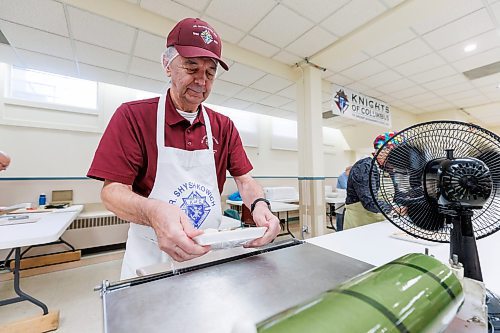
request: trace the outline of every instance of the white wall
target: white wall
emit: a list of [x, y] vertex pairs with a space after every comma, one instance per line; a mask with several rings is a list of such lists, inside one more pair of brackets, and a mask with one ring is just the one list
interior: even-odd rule
[[[132, 89], [99, 83], [98, 114], [87, 114], [76, 112], [68, 112], [14, 101], [3, 97], [9, 66], [0, 64], [0, 150], [7, 151], [12, 158], [11, 165], [8, 170], [0, 174], [0, 179], [10, 178], [0, 182], [0, 205], [8, 205], [21, 202], [29, 202], [36, 203], [39, 193], [45, 192], [50, 202], [50, 194], [52, 190], [72, 189], [74, 193], [74, 202], [79, 203], [99, 202], [100, 182], [84, 178], [106, 125], [114, 111], [122, 102], [142, 98], [141, 93]], [[259, 147], [245, 147], [247, 153], [254, 167], [252, 174], [265, 186], [297, 186], [298, 164], [298, 151], [292, 151], [271, 149], [272, 119], [263, 115], [259, 119]], [[325, 176], [337, 177], [347, 165], [353, 162], [354, 153], [347, 149], [344, 138], [338, 137], [342, 144], [317, 148], [325, 150]], [[232, 189], [234, 182], [229, 180], [227, 193]], [[31, 180], [25, 178], [41, 178], [49, 178]], [[74, 179], [56, 179], [62, 177]]]

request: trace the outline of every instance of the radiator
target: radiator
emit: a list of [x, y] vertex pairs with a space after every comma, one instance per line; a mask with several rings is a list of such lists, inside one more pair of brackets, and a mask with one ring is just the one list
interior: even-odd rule
[[102, 246], [117, 244], [126, 242], [129, 225], [129, 222], [123, 220], [113, 215], [91, 216], [86, 214], [86, 216], [75, 219], [62, 236], [63, 239], [71, 244], [77, 249], [84, 249]]

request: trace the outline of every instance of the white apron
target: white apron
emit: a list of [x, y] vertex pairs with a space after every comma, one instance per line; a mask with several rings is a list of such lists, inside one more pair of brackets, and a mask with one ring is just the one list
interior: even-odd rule
[[[222, 219], [220, 197], [217, 180], [211, 126], [208, 116], [203, 106], [201, 107], [207, 134], [208, 150], [202, 150], [188, 151], [171, 147], [165, 147], [165, 108], [166, 96], [162, 95], [159, 101], [157, 111], [157, 124], [156, 139], [158, 151], [157, 168], [154, 184], [149, 198], [158, 199], [179, 206], [197, 229], [218, 228]], [[121, 279], [136, 277], [136, 272], [138, 268], [172, 260], [167, 254], [158, 248], [156, 235], [152, 227], [142, 225], [131, 222], [122, 266]]]

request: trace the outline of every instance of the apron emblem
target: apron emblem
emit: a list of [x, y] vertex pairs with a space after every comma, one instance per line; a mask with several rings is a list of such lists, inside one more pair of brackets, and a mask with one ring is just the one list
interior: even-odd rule
[[182, 198], [183, 203], [180, 207], [185, 213], [192, 222], [195, 228], [199, 228], [202, 224], [210, 212], [210, 207], [207, 201], [205, 196], [201, 196], [197, 191], [193, 191], [188, 197]]

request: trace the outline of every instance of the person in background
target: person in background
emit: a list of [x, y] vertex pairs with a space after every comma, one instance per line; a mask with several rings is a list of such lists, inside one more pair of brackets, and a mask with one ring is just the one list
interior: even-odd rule
[[265, 199], [262, 187], [248, 174], [253, 168], [245, 152], [237, 129], [229, 118], [202, 105], [209, 95], [219, 66], [229, 69], [226, 63], [221, 59], [222, 41], [216, 31], [206, 22], [196, 18], [187, 18], [178, 22], [168, 35], [161, 61], [166, 75], [170, 78], [171, 86], [161, 97], [124, 103], [116, 110], [103, 135], [88, 173], [89, 177], [105, 181], [100, 195], [105, 206], [119, 217], [131, 222], [122, 267], [122, 279], [136, 276], [136, 269], [161, 262], [186, 261], [206, 254], [211, 247], [198, 245], [192, 238], [203, 233], [202, 229], [219, 227], [222, 215], [220, 195], [226, 179], [226, 169], [233, 176], [244, 203], [251, 210], [253, 219], [257, 226], [267, 227], [266, 233], [260, 238], [250, 242], [246, 246], [259, 247], [272, 241], [280, 231], [278, 218], [271, 213], [269, 202]]
[[[369, 181], [370, 169], [372, 161], [372, 157], [366, 157], [356, 162], [351, 168], [347, 184], [347, 188], [346, 205], [344, 215], [344, 229], [348, 229], [364, 225], [381, 221], [385, 219], [384, 215], [380, 212], [370, 192]], [[373, 143], [374, 150], [373, 155], [384, 145], [384, 143], [398, 133], [396, 132], [387, 132], [376, 137]], [[392, 143], [385, 146], [384, 150], [377, 155], [377, 162], [378, 166], [384, 165], [385, 160], [389, 151], [395, 146]], [[374, 188], [378, 189], [378, 184], [373, 184]], [[374, 172], [379, 172], [377, 167]], [[373, 178], [378, 180], [377, 176]]]
[[4, 152], [0, 151], [0, 171], [4, 171], [5, 170], [9, 167], [11, 160], [11, 158]]
[[[344, 172], [338, 177], [337, 184], [336, 188], [346, 190], [347, 188], [347, 183], [350, 172], [352, 166], [350, 165], [346, 167]], [[343, 229], [344, 217], [344, 212], [345, 208], [339, 208], [337, 213], [336, 211], [336, 231], [342, 231]]]

